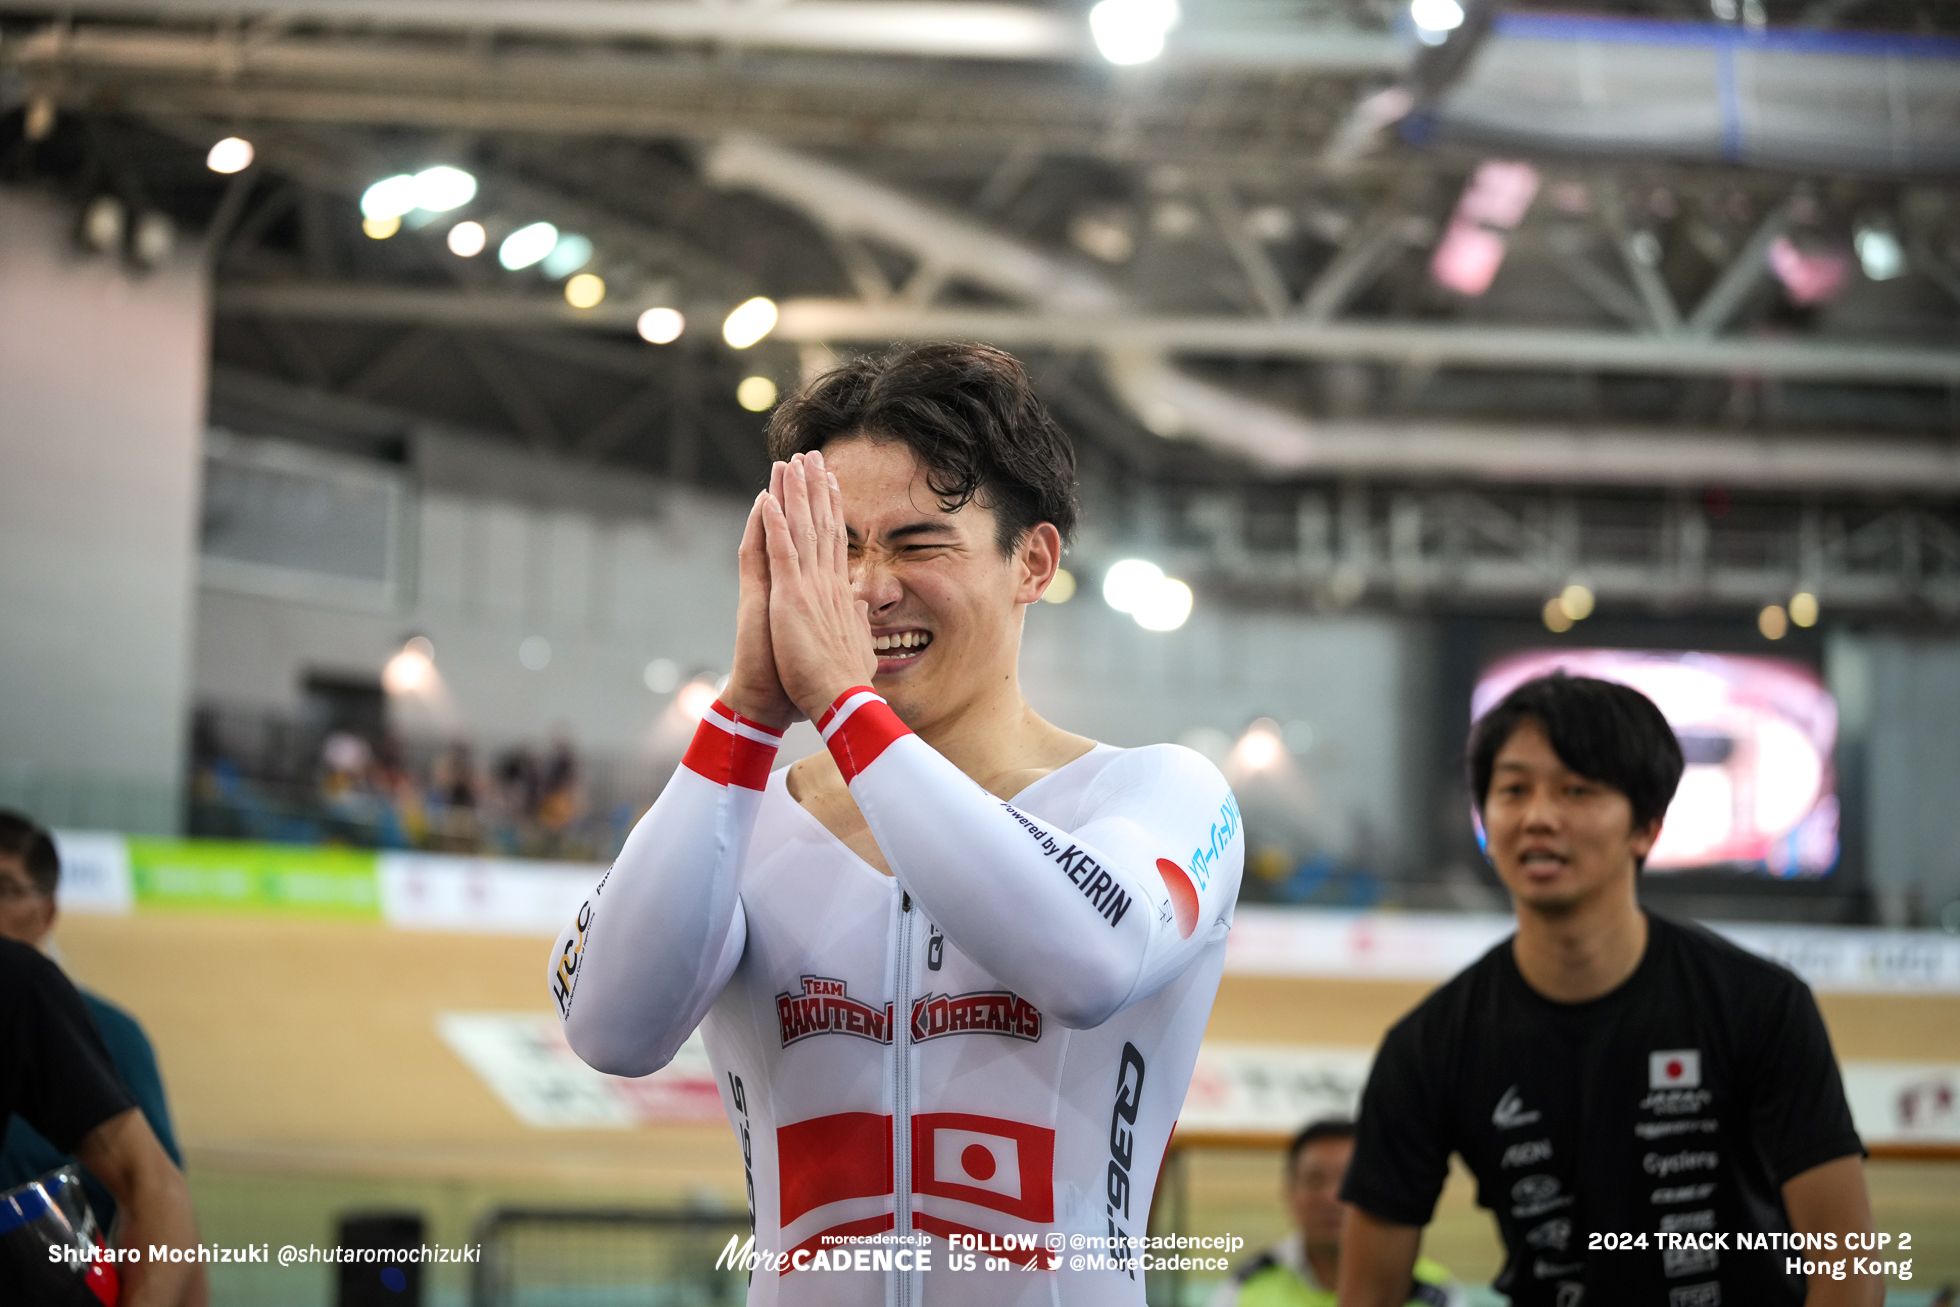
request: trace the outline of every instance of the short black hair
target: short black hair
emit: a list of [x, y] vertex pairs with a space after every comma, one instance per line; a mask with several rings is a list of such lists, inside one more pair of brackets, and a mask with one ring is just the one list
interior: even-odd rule
[[927, 483], [949, 513], [977, 500], [996, 515], [998, 548], [1006, 555], [1040, 522], [1053, 524], [1065, 545], [1072, 539], [1079, 515], [1075, 454], [1071, 442], [1041, 402], [1019, 360], [999, 349], [979, 344], [937, 343], [902, 347], [846, 363], [811, 380], [776, 408], [767, 427], [769, 454], [775, 461], [816, 450], [835, 439], [860, 437], [904, 443], [927, 470]]
[[1353, 1139], [1356, 1134], [1356, 1125], [1352, 1120], [1344, 1117], [1328, 1117], [1315, 1120], [1302, 1128], [1292, 1139], [1287, 1154], [1286, 1173], [1290, 1183], [1299, 1155], [1306, 1147], [1323, 1139]]
[[26, 816], [12, 810], [0, 809], [0, 856], [11, 856], [20, 859], [31, 882], [37, 891], [49, 897], [55, 896], [59, 881], [60, 867], [58, 851], [48, 831]]
[[1558, 759], [1573, 772], [1621, 791], [1629, 800], [1635, 830], [1664, 815], [1685, 769], [1682, 750], [1674, 732], [1654, 702], [1630, 686], [1589, 677], [1577, 677], [1558, 671], [1520, 684], [1473, 726], [1467, 753], [1469, 778], [1477, 812], [1483, 813], [1498, 752], [1526, 719], [1538, 721]]

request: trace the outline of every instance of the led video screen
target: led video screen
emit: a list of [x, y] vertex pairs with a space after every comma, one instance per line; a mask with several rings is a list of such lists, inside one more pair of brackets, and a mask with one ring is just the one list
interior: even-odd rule
[[1507, 657], [1487, 668], [1473, 692], [1472, 718], [1480, 717], [1520, 683], [1556, 670], [1628, 684], [1657, 703], [1681, 742], [1686, 768], [1647, 867], [1652, 871], [1722, 868], [1788, 877], [1821, 876], [1835, 867], [1839, 852], [1839, 811], [1832, 760], [1837, 727], [1836, 703], [1812, 669], [1787, 660], [1711, 653], [1590, 649], [1533, 651]]

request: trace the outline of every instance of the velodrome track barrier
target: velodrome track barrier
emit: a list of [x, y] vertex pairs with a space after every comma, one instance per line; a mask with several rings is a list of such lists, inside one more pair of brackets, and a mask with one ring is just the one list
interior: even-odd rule
[[[365, 921], [405, 930], [549, 938], [573, 913], [602, 870], [598, 865], [209, 840], [173, 840], [97, 832], [56, 832], [64, 863], [63, 909], [72, 913], [218, 912]], [[1225, 960], [1227, 976], [1436, 983], [1458, 972], [1511, 931], [1508, 915], [1339, 911], [1241, 905]], [[444, 1013], [440, 1034], [519, 1118], [538, 1127], [631, 1126], [638, 1119], [716, 1116], [719, 1100], [703, 1056], [636, 1083], [598, 1075], [569, 1055], [550, 1058], [556, 1023], [510, 1014]], [[1289, 1130], [1315, 1115], [1352, 1110], [1371, 1055], [1369, 1049], [1206, 1042], [1181, 1119], [1188, 1137], [1259, 1136]], [[1960, 997], [1960, 937], [1932, 931], [1714, 922], [1730, 940], [1792, 968], [1821, 995]], [[1960, 1063], [1850, 1060], [1842, 1064], [1855, 1119], [1876, 1157], [1948, 1161], [1960, 1159]], [[590, 1107], [585, 1117], [558, 1119], [572, 1102]], [[537, 1093], [538, 1086], [584, 1092]]]
[[747, 1272], [716, 1265], [732, 1236], [739, 1247], [750, 1234], [745, 1212], [603, 1208], [500, 1207], [487, 1212], [476, 1225], [473, 1240], [483, 1251], [471, 1280], [471, 1307], [709, 1307], [732, 1307], [746, 1300]]
[[[604, 868], [591, 864], [211, 840], [178, 840], [93, 831], [56, 831], [64, 866], [63, 911], [120, 914], [156, 908], [258, 912], [370, 920], [405, 929], [551, 937], [567, 921]], [[1460, 971], [1513, 930], [1509, 914], [1358, 911], [1240, 905], [1225, 964], [1228, 974], [1438, 982]], [[1820, 993], [1960, 994], [1960, 936], [1925, 930], [1716, 922], [1711, 927], [1742, 946], [1789, 967]]]

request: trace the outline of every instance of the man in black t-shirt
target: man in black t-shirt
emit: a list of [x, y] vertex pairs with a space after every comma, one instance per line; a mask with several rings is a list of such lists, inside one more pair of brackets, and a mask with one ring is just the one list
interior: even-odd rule
[[1838, 1252], [1801, 1254], [1809, 1262], [1844, 1259], [1845, 1234], [1872, 1230], [1861, 1152], [1828, 1038], [1811, 992], [1794, 975], [1701, 929], [1642, 913], [1634, 884], [1684, 767], [1677, 740], [1654, 704], [1626, 686], [1560, 674], [1523, 684], [1476, 725], [1469, 765], [1491, 861], [1515, 900], [1518, 932], [1426, 999], [1386, 1035], [1363, 1095], [1356, 1150], [1341, 1195], [1349, 1205], [1339, 1295], [1341, 1307], [1392, 1307], [1400, 1302], [1454, 1151], [1477, 1177], [1479, 1203], [1493, 1211], [1509, 1256], [1495, 1285], [1520, 1307], [1814, 1307], [1879, 1304], [1884, 1286], [1875, 1276], [1788, 1275], [1789, 1248], [1757, 1247], [1759, 1236], [1830, 1232]]
[[[188, 1188], [115, 1074], [110, 1057], [78, 992], [54, 963], [30, 946], [0, 936], [0, 1122], [17, 1112], [61, 1150], [72, 1153], [112, 1191], [122, 1209], [118, 1243], [145, 1251], [141, 1261], [119, 1263], [123, 1307], [177, 1307], [191, 1286], [196, 1263], [150, 1262], [146, 1254], [152, 1245], [194, 1246], [197, 1241]], [[0, 1297], [5, 1297], [7, 1269], [0, 1267]]]

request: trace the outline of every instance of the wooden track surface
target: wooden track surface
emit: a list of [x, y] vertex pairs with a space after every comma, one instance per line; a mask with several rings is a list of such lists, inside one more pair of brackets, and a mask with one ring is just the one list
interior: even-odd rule
[[[740, 1170], [722, 1125], [689, 1125], [625, 1131], [541, 1131], [520, 1124], [436, 1035], [434, 1017], [440, 1010], [547, 1011], [543, 977], [547, 941], [401, 932], [380, 926], [203, 915], [147, 914], [129, 918], [68, 917], [57, 935], [66, 962], [77, 979], [131, 1010], [143, 1021], [158, 1049], [180, 1134], [192, 1154], [223, 1165], [368, 1173], [629, 1181], [687, 1193], [740, 1186]], [[1421, 984], [1227, 977], [1208, 1034], [1226, 1040], [1369, 1046], [1427, 990]], [[1827, 996], [1821, 1003], [1843, 1057], [1960, 1061], [1960, 998]]]

